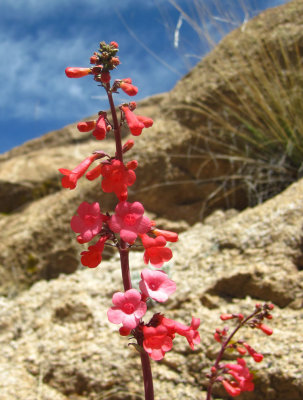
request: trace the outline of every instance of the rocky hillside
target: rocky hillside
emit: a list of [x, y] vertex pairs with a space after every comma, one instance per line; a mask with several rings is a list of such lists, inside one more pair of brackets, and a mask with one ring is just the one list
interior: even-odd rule
[[[222, 178], [239, 172], [240, 163], [214, 156], [222, 151], [222, 142], [214, 141], [204, 128], [211, 123], [199, 109], [200, 102], [224, 114], [218, 93], [229, 93], [229, 88], [237, 83], [237, 76], [248, 73], [242, 63], [239, 71], [239, 49], [245, 49], [248, 59], [258, 59], [266, 44], [281, 50], [281, 40], [291, 53], [294, 46], [303, 50], [302, 18], [303, 2], [296, 0], [284, 6], [265, 12], [229, 35], [170, 92], [144, 100], [138, 106], [139, 113], [154, 118], [154, 126], [138, 137], [129, 157], [138, 159], [137, 183], [132, 187], [129, 199], [142, 201], [149, 214], [167, 228], [181, 232], [179, 242], [173, 244], [174, 258], [169, 264], [169, 273], [177, 284], [177, 290], [163, 310], [168, 317], [189, 323], [192, 315], [201, 318], [201, 345], [196, 352], [190, 354], [181, 339], [164, 360], [152, 365], [157, 399], [205, 399], [205, 375], [219, 348], [212, 338], [213, 330], [220, 325], [219, 316], [221, 312], [249, 312], [257, 301], [272, 301], [275, 305], [273, 325], [276, 334], [269, 338], [249, 330], [245, 333], [252, 344], [265, 355], [263, 363], [256, 366], [256, 390], [241, 397], [248, 400], [299, 400], [303, 398], [302, 357], [303, 259], [303, 180], [298, 180], [281, 193], [259, 205], [248, 207], [248, 195], [242, 186], [232, 189]], [[58, 168], [72, 168], [96, 148], [96, 143], [89, 134], [80, 134], [74, 124], [27, 143], [0, 156], [0, 327], [1, 354], [0, 359], [0, 398], [6, 400], [59, 400], [140, 399], [140, 378], [138, 356], [107, 320], [106, 314], [113, 292], [122, 289], [119, 261], [114, 253], [108, 251], [102, 264], [95, 271], [79, 268], [79, 248], [69, 227], [70, 220], [81, 201], [95, 201], [99, 198], [102, 210], [113, 210], [115, 198], [101, 194], [97, 185], [82, 180], [74, 191], [62, 190]], [[142, 253], [133, 252], [131, 266], [135, 281], [142, 266]], [[114, 154], [114, 142], [111, 138], [101, 143], [103, 151]], [[239, 102], [247, 100], [245, 88], [238, 86]], [[215, 398], [228, 398], [221, 388], [216, 388]]]

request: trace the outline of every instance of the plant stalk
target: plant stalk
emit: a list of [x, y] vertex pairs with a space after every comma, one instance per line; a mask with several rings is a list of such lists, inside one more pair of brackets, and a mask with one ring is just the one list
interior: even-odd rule
[[[116, 147], [116, 157], [119, 161], [123, 162], [123, 156], [120, 125], [118, 121], [116, 110], [113, 99], [112, 94], [110, 90], [110, 86], [109, 82], [106, 86], [106, 90], [110, 106], [112, 117], [113, 125]], [[149, 356], [146, 352], [142, 347], [141, 357], [141, 361], [143, 377], [144, 384], [145, 400], [154, 400], [154, 394], [152, 373], [151, 369]], [[131, 277], [130, 279], [129, 256], [129, 250], [126, 243], [121, 238], [119, 248], [121, 268], [124, 290], [126, 291], [132, 288]], [[138, 344], [142, 346], [142, 343], [138, 343]]]
[[[245, 325], [247, 321], [254, 317], [257, 313], [258, 314], [260, 310], [255, 310], [252, 314], [247, 317], [242, 321], [239, 324], [232, 332], [225, 341], [222, 345], [219, 353], [213, 366], [217, 369], [224, 353], [229, 343], [233, 337], [241, 327]], [[213, 376], [210, 380], [208, 387], [206, 400], [212, 400], [212, 396], [211, 396], [213, 384], [216, 382], [217, 376]]]

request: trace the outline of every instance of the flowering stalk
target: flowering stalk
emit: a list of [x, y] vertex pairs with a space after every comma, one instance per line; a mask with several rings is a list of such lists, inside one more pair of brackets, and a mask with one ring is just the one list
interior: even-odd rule
[[[229, 348], [231, 349], [235, 349], [242, 355], [246, 354], [247, 351], [253, 358], [255, 362], [261, 362], [263, 359], [263, 355], [256, 352], [253, 348], [243, 341], [239, 339], [236, 343], [232, 343], [235, 334], [244, 326], [247, 325], [251, 327], [260, 329], [269, 336], [273, 333], [272, 329], [263, 324], [262, 322], [264, 318], [272, 319], [270, 312], [274, 307], [272, 304], [268, 304], [264, 303], [263, 308], [260, 304], [256, 304], [255, 311], [245, 318], [242, 314], [222, 314], [220, 318], [224, 321], [232, 319], [237, 319], [238, 323], [229, 336], [227, 336], [228, 328], [217, 329], [214, 335], [215, 340], [222, 344], [214, 364], [211, 369], [211, 373], [207, 375], [209, 379], [209, 381], [206, 400], [212, 400], [212, 390], [215, 382], [222, 382], [227, 392], [233, 397], [237, 396], [243, 391], [251, 391], [255, 388], [252, 381], [253, 377], [249, 371], [244, 360], [240, 358], [237, 359], [238, 364], [230, 364], [222, 365], [220, 364], [225, 351]], [[230, 373], [236, 380], [231, 382], [229, 380], [225, 380], [221, 373]], [[239, 372], [236, 375], [235, 371]]]
[[[100, 150], [96, 151], [72, 170], [64, 169], [58, 170], [63, 174], [62, 186], [71, 190], [75, 188], [78, 180], [85, 174], [86, 178], [91, 181], [101, 178], [101, 187], [104, 193], [114, 192], [118, 200], [114, 214], [103, 214], [99, 203], [81, 203], [71, 221], [71, 229], [78, 234], [77, 240], [81, 245], [95, 240], [94, 244], [89, 245], [87, 251], [81, 252], [81, 262], [85, 267], [94, 268], [100, 264], [105, 243], [115, 246], [119, 252], [124, 292], [115, 292], [112, 298], [113, 305], [107, 312], [109, 321], [115, 324], [122, 324], [119, 330], [121, 336], [131, 335], [137, 342], [136, 348], [140, 351], [144, 385], [145, 400], [154, 400], [154, 393], [150, 359], [161, 360], [167, 351], [171, 350], [176, 332], [185, 337], [192, 349], [201, 341], [197, 330], [201, 321], [197, 318], [193, 318], [190, 327], [156, 313], [147, 324], [142, 319], [147, 310], [147, 300], [151, 299], [163, 303], [176, 289], [176, 285], [160, 268], [173, 257], [172, 252], [167, 246], [167, 242], [175, 242], [179, 239], [176, 233], [157, 229], [155, 222], [144, 216], [144, 206], [139, 202], [128, 203], [128, 187], [134, 184], [136, 177], [135, 170], [138, 164], [135, 159], [124, 164], [123, 154], [133, 148], [134, 140], [128, 140], [123, 146], [121, 139], [121, 126], [126, 122], [132, 135], [137, 136], [141, 134], [143, 129], [151, 127], [153, 123], [152, 119], [135, 114], [136, 103], [132, 102], [120, 104], [121, 117], [119, 122], [113, 96], [120, 89], [129, 96], [135, 96], [138, 90], [130, 78], [116, 79], [112, 85], [110, 72], [120, 64], [117, 54], [119, 45], [115, 42], [108, 44], [101, 42], [99, 51], [94, 53], [89, 62], [95, 66], [88, 68], [68, 67], [65, 72], [69, 78], [78, 78], [91, 75], [106, 91], [110, 107], [112, 123], [108, 120], [106, 112], [101, 110], [96, 121], [78, 122], [77, 127], [80, 132], [88, 132], [92, 129], [92, 134], [98, 141], [106, 139], [106, 134], [113, 130], [116, 147], [115, 155], [111, 156]], [[145, 251], [143, 257], [144, 264], [153, 264], [158, 270], [145, 268], [142, 272], [138, 290], [133, 288], [130, 276], [129, 252], [136, 240], [140, 240]], [[93, 162], [104, 159], [92, 169], [87, 171]]]

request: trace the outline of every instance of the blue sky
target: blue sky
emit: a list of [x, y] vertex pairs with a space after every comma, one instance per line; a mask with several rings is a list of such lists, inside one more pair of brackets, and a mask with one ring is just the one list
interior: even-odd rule
[[[64, 71], [67, 66], [89, 66], [89, 57], [97, 49], [100, 41], [117, 41], [120, 47], [119, 56], [122, 63], [113, 78], [131, 77], [135, 85], [139, 87], [137, 100], [158, 93], [165, 92], [173, 88], [177, 81], [209, 51], [210, 47], [208, 40], [202, 38], [206, 30], [214, 42], [218, 42], [223, 35], [243, 23], [244, 19], [257, 15], [261, 10], [286, 3], [286, 0], [198, 0], [204, 6], [198, 10], [193, 6], [197, 1], [189, 0], [1, 0], [0, 5], [0, 83], [1, 87], [0, 108], [0, 129], [1, 135], [0, 154], [33, 138], [108, 108], [103, 93], [90, 76], [80, 79], [69, 79], [65, 77]], [[192, 20], [191, 24], [184, 18], [180, 20], [180, 13], [172, 3], [180, 6]], [[121, 101], [127, 100], [122, 95], [116, 100]]]

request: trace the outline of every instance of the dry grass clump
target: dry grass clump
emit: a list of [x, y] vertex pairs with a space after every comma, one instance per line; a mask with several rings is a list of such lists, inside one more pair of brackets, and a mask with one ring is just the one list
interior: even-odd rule
[[[218, 161], [229, 160], [233, 171], [216, 178], [218, 182], [217, 189], [209, 198], [209, 204], [218, 200], [218, 196], [226, 196], [240, 187], [245, 189], [248, 205], [259, 203], [280, 192], [291, 183], [303, 176], [303, 101], [302, 91], [303, 83], [303, 42], [299, 35], [286, 41], [281, 34], [272, 39], [260, 41], [253, 55], [247, 47], [232, 46], [229, 53], [237, 63], [237, 74], [228, 77], [220, 70], [220, 62], [213, 66], [223, 84], [212, 93], [215, 102], [195, 100], [189, 104], [182, 104], [182, 108], [195, 115], [204, 123], [198, 128], [205, 145], [192, 147], [191, 152], [203, 159], [202, 163], [211, 158]], [[209, 37], [209, 24], [203, 24], [204, 20], [201, 16], [205, 10], [202, 0], [193, 1], [197, 10], [194, 20], [173, 0], [169, 0], [180, 12], [188, 22], [193, 21], [192, 27], [197, 34], [196, 19], [199, 15], [201, 19], [201, 26], [206, 26], [203, 40]], [[246, 28], [243, 24], [238, 35]], [[199, 35], [204, 35], [200, 30]]]

